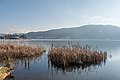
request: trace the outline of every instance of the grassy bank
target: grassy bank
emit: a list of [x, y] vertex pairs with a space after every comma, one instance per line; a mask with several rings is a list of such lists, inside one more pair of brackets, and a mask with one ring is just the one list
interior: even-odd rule
[[99, 51], [95, 50], [91, 50], [87, 48], [83, 47], [77, 48], [79, 47], [71, 47], [73, 48], [65, 47], [52, 47], [49, 52], [48, 57], [48, 58], [52, 65], [59, 67], [67, 67], [79, 65], [83, 65], [90, 64], [88, 65], [93, 64], [93, 65], [97, 64], [100, 64], [101, 62], [105, 62], [107, 57], [107, 52]]

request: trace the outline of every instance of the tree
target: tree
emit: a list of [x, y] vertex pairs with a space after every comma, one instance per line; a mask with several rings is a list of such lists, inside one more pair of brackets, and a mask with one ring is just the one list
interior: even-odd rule
[[24, 34], [23, 33], [20, 37], [20, 38], [25, 39], [27, 39], [27, 36]]

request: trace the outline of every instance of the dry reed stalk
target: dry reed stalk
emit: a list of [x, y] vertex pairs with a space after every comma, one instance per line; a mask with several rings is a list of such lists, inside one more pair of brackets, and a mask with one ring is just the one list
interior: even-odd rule
[[44, 51], [45, 53], [45, 49], [40, 47], [34, 47], [34, 48], [28, 45], [22, 45], [12, 44], [14, 43], [10, 44], [11, 43], [7, 44], [0, 44], [0, 60], [4, 60], [8, 59], [6, 60], [17, 58], [28, 57], [36, 55], [42, 55], [43, 53]]
[[67, 48], [69, 47], [65, 48], [59, 47], [57, 48], [51, 48], [50, 52], [49, 50], [48, 58], [51, 63], [52, 64], [53, 64], [59, 67], [61, 66], [62, 67], [67, 67], [71, 65], [76, 65], [91, 64], [100, 64], [101, 62], [106, 60], [107, 56], [107, 52], [97, 51], [93, 51], [88, 49], [80, 48]]

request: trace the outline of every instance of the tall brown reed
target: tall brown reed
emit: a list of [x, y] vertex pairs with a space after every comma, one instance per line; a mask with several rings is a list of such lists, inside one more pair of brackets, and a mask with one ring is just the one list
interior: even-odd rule
[[86, 47], [52, 47], [49, 51], [48, 58], [51, 63], [52, 64], [58, 67], [67, 67], [77, 65], [92, 64], [100, 64], [101, 62], [105, 62], [105, 61], [107, 57], [107, 52], [100, 51], [94, 50], [94, 51], [90, 49], [89, 49]]
[[0, 61], [5, 60], [13, 59], [18, 58], [28, 57], [38, 55], [42, 55], [43, 53], [44, 51], [45, 53], [45, 49], [40, 47], [32, 47], [28, 45], [21, 45], [10, 43], [6, 44], [0, 44]]

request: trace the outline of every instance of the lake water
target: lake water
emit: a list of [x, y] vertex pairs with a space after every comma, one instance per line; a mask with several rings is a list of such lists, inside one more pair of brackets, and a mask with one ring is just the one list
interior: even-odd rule
[[[119, 77], [120, 69], [120, 41], [118, 40], [85, 40], [71, 39], [73, 40], [65, 39], [55, 39], [57, 40], [51, 39], [47, 39], [43, 40], [43, 39], [41, 40], [30, 40], [20, 41], [13, 40], [12, 42], [20, 43], [22, 44], [26, 43], [30, 45], [36, 45], [41, 46], [46, 48], [46, 52], [41, 56], [33, 59], [26, 59], [23, 61], [19, 61], [18, 59], [19, 62], [17, 66], [13, 72], [12, 73], [14, 77], [9, 80], [120, 80], [120, 75]], [[52, 44], [57, 45], [65, 45], [69, 43], [76, 44], [80, 43], [78, 44], [83, 45], [81, 46], [87, 45], [91, 46], [94, 50], [98, 50], [107, 51], [108, 55], [107, 62], [100, 65], [92, 65], [88, 67], [72, 68], [64, 70], [54, 67], [49, 64], [48, 63], [48, 56], [47, 56], [49, 48], [50, 48]], [[2, 41], [0, 42], [6, 42], [4, 41], [0, 40]]]

